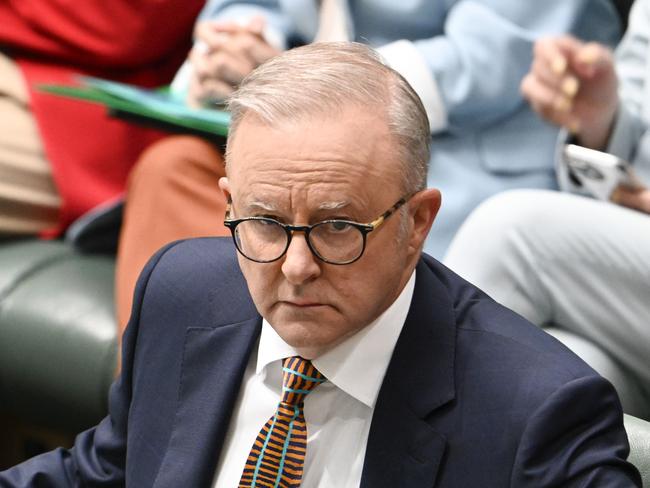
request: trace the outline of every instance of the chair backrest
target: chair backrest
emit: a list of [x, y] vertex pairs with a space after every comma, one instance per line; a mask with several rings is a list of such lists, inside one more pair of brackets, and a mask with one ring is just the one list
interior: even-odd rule
[[629, 461], [637, 467], [641, 474], [643, 482], [643, 487], [650, 487], [650, 422], [645, 421], [629, 415], [624, 415], [624, 423], [628, 435], [630, 446], [630, 450]]

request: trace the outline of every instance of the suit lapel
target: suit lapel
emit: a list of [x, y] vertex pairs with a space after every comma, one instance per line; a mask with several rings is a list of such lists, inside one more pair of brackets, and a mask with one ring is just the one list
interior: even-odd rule
[[412, 303], [403, 329], [395, 349], [377, 400], [369, 435], [361, 483], [362, 488], [394, 487], [417, 488], [433, 486], [445, 448], [446, 442], [443, 435], [435, 431], [427, 421], [435, 411], [453, 399], [455, 395], [454, 378], [454, 356], [456, 335], [453, 305], [446, 288], [421, 260], [417, 268], [416, 283]]
[[169, 445], [154, 484], [156, 488], [187, 486], [197, 487], [210, 485], [228, 427], [233, 408], [248, 360], [261, 328], [261, 318], [258, 317], [244, 322], [212, 328], [187, 328], [179, 395], [173, 429]]

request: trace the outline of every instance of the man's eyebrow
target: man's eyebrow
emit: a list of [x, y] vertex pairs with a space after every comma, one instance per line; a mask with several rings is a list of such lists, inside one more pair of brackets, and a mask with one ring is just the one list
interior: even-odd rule
[[337, 210], [346, 207], [350, 205], [350, 202], [342, 201], [334, 201], [332, 202], [324, 202], [319, 205], [318, 208], [319, 211], [326, 211]]
[[[247, 210], [257, 209], [272, 212], [278, 211], [278, 207], [274, 204], [269, 202], [259, 201], [251, 201], [253, 202], [246, 203], [245, 206]], [[320, 204], [317, 209], [319, 211], [326, 211], [337, 210], [349, 206], [351, 202], [343, 201], [334, 201], [330, 202], [324, 202]]]
[[278, 212], [278, 207], [272, 203], [268, 202], [258, 201], [253, 201], [245, 204], [246, 209], [250, 211], [251, 210], [261, 210], [269, 212]]

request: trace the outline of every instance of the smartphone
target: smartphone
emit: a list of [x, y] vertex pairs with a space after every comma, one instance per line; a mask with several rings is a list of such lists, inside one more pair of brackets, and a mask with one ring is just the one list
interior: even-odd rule
[[568, 143], [564, 148], [563, 155], [572, 177], [586, 190], [596, 198], [602, 200], [609, 200], [613, 190], [620, 185], [634, 189], [646, 187], [636, 175], [631, 165], [626, 161], [611, 154]]

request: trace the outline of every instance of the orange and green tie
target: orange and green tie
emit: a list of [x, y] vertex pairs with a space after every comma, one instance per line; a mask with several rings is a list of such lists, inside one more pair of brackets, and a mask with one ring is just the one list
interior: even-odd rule
[[308, 360], [298, 357], [291, 357], [283, 359], [283, 388], [282, 397], [275, 414], [267, 421], [256, 438], [249, 455], [239, 484], [239, 488], [266, 487], [281, 488], [300, 487], [307, 444], [307, 430], [303, 410], [305, 397], [317, 386], [327, 380]]

